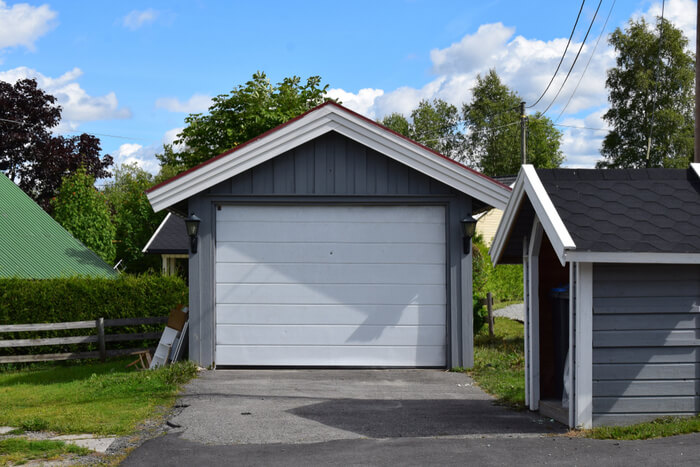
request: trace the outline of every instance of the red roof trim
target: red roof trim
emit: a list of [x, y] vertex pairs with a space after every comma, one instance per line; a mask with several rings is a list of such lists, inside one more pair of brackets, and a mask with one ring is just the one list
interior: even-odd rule
[[147, 194], [184, 176], [235, 152], [242, 148], [271, 134], [304, 117], [308, 114], [328, 105], [334, 106], [399, 137], [450, 162], [466, 170], [506, 189], [511, 190], [511, 188], [471, 168], [409, 138], [360, 114], [337, 103], [329, 100], [291, 119], [286, 122], [263, 133], [258, 136], [189, 169], [146, 190]]

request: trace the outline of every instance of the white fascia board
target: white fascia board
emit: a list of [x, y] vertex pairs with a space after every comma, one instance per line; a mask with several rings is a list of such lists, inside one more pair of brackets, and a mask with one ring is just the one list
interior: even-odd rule
[[147, 249], [149, 248], [151, 244], [157, 236], [172, 214], [170, 213], [169, 212], [160, 224], [145, 246], [142, 250], [142, 253], [147, 253]]
[[336, 124], [333, 129], [338, 132], [426, 175], [498, 209], [504, 209], [510, 196], [510, 189], [460, 166], [434, 153], [366, 121], [358, 119], [350, 114], [337, 113], [332, 118]]
[[155, 211], [169, 207], [202, 191], [330, 131], [334, 130], [441, 182], [497, 208], [504, 208], [510, 193], [507, 188], [457, 165], [396, 135], [366, 121], [335, 106], [328, 105], [310, 113], [267, 136], [252, 142], [229, 156], [224, 156], [149, 193], [148, 197]]
[[596, 252], [574, 251], [567, 251], [565, 254], [565, 261], [570, 262], [611, 263], [632, 263], [655, 264], [700, 264], [700, 253], [671, 253], [649, 252]]
[[204, 190], [268, 160], [284, 152], [330, 131], [327, 126], [329, 119], [325, 118], [329, 112], [330, 105], [315, 111], [298, 120], [291, 123], [275, 132], [273, 137], [264, 137], [250, 143], [230, 155], [224, 156], [158, 188], [147, 194], [153, 208], [157, 212], [188, 198]]
[[547, 193], [537, 174], [535, 168], [531, 165], [527, 164], [522, 166], [521, 170], [524, 178], [524, 187], [532, 204], [536, 214], [542, 225], [562, 266], [566, 264], [566, 255], [569, 250], [573, 250], [577, 247]]
[[700, 163], [691, 163], [690, 166], [691, 168], [700, 179]]
[[522, 168], [513, 186], [511, 194], [503, 215], [493, 239], [489, 252], [494, 266], [498, 264], [502, 255], [507, 241], [510, 235], [516, 215], [520, 208], [524, 194], [524, 178]]

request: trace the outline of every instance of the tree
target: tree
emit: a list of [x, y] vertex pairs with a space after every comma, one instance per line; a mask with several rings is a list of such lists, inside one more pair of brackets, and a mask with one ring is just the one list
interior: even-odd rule
[[167, 151], [157, 156], [161, 164], [184, 169], [190, 168], [261, 134], [299, 115], [329, 99], [325, 95], [329, 85], [321, 86], [321, 78], [317, 76], [308, 77], [306, 84], [301, 84], [301, 79], [296, 76], [286, 78], [273, 87], [264, 72], [258, 72], [244, 85], [239, 85], [228, 94], [223, 94], [214, 98], [207, 114], [190, 114], [185, 120], [187, 125], [179, 135], [175, 143], [185, 148], [180, 151]]
[[464, 159], [464, 137], [461, 131], [461, 123], [458, 108], [441, 99], [435, 99], [431, 101], [423, 99], [411, 113], [410, 121], [400, 113], [392, 113], [383, 118], [380, 123], [396, 132], [424, 145], [444, 155], [460, 161]]
[[108, 154], [100, 158], [100, 142], [98, 138], [87, 134], [68, 138], [61, 136], [53, 136], [50, 130], [58, 125], [61, 115], [61, 108], [55, 104], [56, 98], [40, 90], [35, 79], [18, 80], [14, 85], [0, 81], [0, 165], [0, 169], [45, 209], [49, 209], [49, 202], [60, 185], [63, 177], [74, 172], [80, 167], [84, 167], [88, 173], [97, 178], [109, 177], [108, 167], [112, 165], [112, 159]]
[[378, 122], [390, 129], [406, 137], [411, 138], [411, 125], [404, 115], [394, 112], [386, 116]]
[[124, 164], [116, 168], [114, 172], [114, 180], [105, 187], [104, 194], [110, 206], [115, 229], [116, 247], [116, 260], [122, 260], [122, 264], [127, 272], [132, 273], [144, 272], [150, 269], [158, 270], [160, 260], [158, 256], [143, 254], [142, 250], [165, 216], [165, 213], [154, 213], [144, 191], [154, 185], [154, 178], [151, 174], [135, 165]]
[[[493, 68], [484, 77], [478, 75], [476, 84], [472, 91], [472, 101], [463, 105], [462, 114], [467, 133], [465, 147], [466, 157], [472, 166], [479, 168], [484, 174], [492, 176], [515, 174], [519, 171], [522, 159], [520, 145], [520, 115], [517, 111], [521, 98], [503, 83]], [[528, 117], [527, 162], [539, 168], [555, 168], [560, 166], [564, 158], [560, 148], [562, 133], [556, 128], [551, 120], [540, 113]]]
[[[603, 141], [601, 153], [605, 159], [596, 165], [602, 168], [627, 167], [687, 167], [693, 156], [694, 148], [694, 55], [686, 50], [688, 41], [679, 30], [666, 20], [659, 20], [655, 31], [642, 19], [629, 21], [624, 31], [618, 28], [610, 35], [609, 42], [617, 52], [616, 66], [608, 71], [606, 86], [609, 90], [610, 109], [602, 116], [612, 128]], [[647, 146], [651, 130], [651, 146], [647, 160]]]
[[87, 247], [91, 249], [107, 263], [112, 264], [115, 258], [115, 229], [112, 223], [108, 204], [105, 196], [94, 187], [95, 179], [83, 168], [79, 168], [72, 174], [64, 178], [60, 186], [57, 196], [51, 202], [54, 218], [60, 224]]
[[441, 99], [435, 99], [431, 101], [422, 100], [417, 107], [411, 112], [412, 126], [412, 138], [430, 148], [444, 155], [459, 161], [463, 161], [463, 137], [460, 127], [460, 116], [457, 108]]

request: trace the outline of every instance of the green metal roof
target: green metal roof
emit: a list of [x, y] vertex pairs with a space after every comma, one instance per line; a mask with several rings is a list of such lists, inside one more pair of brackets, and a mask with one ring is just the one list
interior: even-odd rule
[[14, 277], [42, 279], [80, 275], [96, 277], [116, 277], [117, 273], [112, 268], [93, 252], [76, 239], [49, 215], [6, 176], [0, 173], [0, 277]]

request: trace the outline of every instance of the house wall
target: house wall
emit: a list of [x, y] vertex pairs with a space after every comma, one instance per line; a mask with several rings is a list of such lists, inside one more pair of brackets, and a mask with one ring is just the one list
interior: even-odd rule
[[593, 270], [593, 425], [627, 424], [668, 415], [693, 415], [700, 410], [700, 351], [697, 338], [700, 322], [700, 265], [595, 264]]
[[472, 285], [471, 256], [463, 255], [460, 220], [472, 213], [472, 198], [457, 191], [377, 152], [336, 133], [328, 133], [217, 185], [188, 200], [188, 210], [201, 218], [198, 252], [190, 256], [190, 357], [204, 367], [213, 364], [215, 359], [215, 284], [214, 267], [215, 229], [217, 206], [225, 204], [289, 204], [412, 205], [440, 205], [446, 208], [447, 279], [448, 315], [448, 366], [473, 366], [472, 315]]
[[476, 232], [481, 235], [486, 246], [490, 247], [503, 215], [503, 211], [499, 209], [493, 208], [480, 217], [478, 220], [476, 228]]

